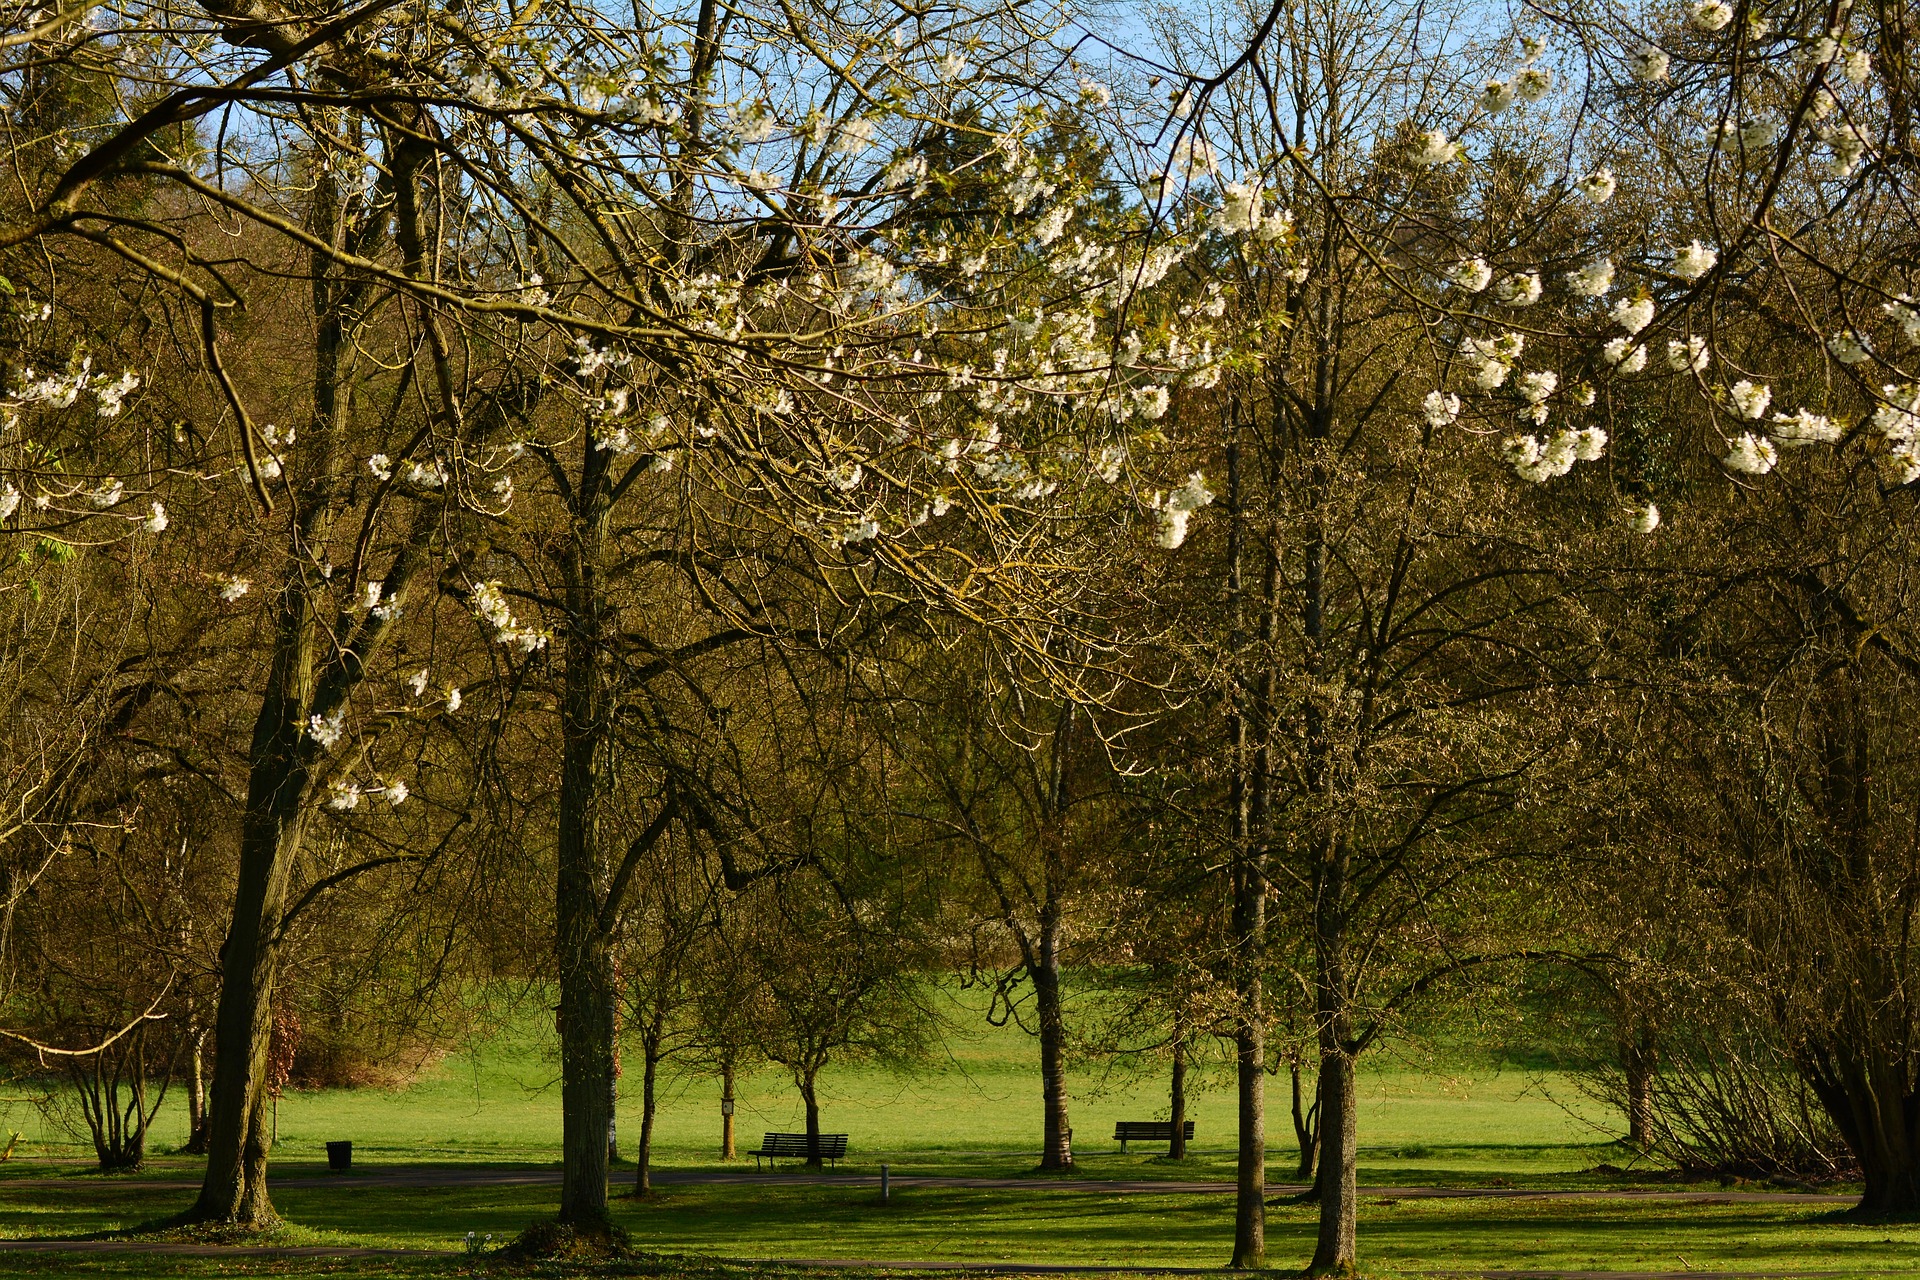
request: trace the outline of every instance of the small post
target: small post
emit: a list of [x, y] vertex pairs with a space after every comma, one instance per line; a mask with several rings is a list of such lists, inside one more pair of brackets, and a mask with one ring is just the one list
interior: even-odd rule
[[881, 1187], [883, 1204], [890, 1200], [890, 1188], [889, 1165], [883, 1162], [881, 1166]]

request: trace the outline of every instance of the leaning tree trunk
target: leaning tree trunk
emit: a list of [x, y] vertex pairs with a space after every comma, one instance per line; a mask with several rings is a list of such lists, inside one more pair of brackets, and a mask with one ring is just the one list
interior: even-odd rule
[[1320, 1141], [1319, 1118], [1321, 1111], [1317, 1080], [1315, 1086], [1315, 1102], [1304, 1104], [1301, 1063], [1296, 1061], [1290, 1064], [1292, 1117], [1298, 1152], [1296, 1179], [1313, 1187], [1316, 1182]]
[[1186, 1115], [1186, 1044], [1184, 1034], [1176, 1032], [1173, 1047], [1170, 1092], [1170, 1142], [1168, 1155], [1171, 1160], [1183, 1160], [1186, 1155], [1186, 1140], [1184, 1130]]
[[1065, 1060], [1065, 1024], [1058, 953], [1058, 928], [1052, 912], [1044, 910], [1031, 975], [1034, 984], [1039, 1030], [1043, 1095], [1043, 1146], [1040, 1167], [1047, 1170], [1069, 1169], [1073, 1166]]
[[823, 1164], [820, 1136], [819, 1110], [815, 1085], [817, 1068], [806, 1069], [797, 1082], [805, 1107], [805, 1133], [808, 1153], [806, 1163], [811, 1168], [821, 1168]]
[[657, 1035], [651, 1035], [643, 1040], [643, 1063], [641, 1128], [636, 1160], [635, 1195], [646, 1196], [651, 1195], [650, 1161], [656, 1109], [656, 1081], [659, 1058], [659, 1039]]
[[309, 703], [311, 629], [306, 596], [296, 580], [283, 592], [274, 668], [255, 726], [247, 805], [242, 821], [238, 873], [230, 922], [220, 954], [221, 984], [214, 1029], [216, 1055], [207, 1116], [207, 1162], [200, 1195], [186, 1220], [258, 1228], [278, 1223], [265, 1183], [271, 1140], [266, 1087], [271, 1040], [271, 1013], [279, 956], [278, 928], [286, 905], [289, 878], [300, 851], [305, 817], [303, 801], [310, 774], [299, 753], [300, 714]]

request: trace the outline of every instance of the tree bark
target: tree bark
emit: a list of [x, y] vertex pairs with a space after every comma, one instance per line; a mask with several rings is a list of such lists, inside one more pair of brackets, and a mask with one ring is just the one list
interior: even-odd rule
[[815, 1087], [815, 1074], [809, 1070], [799, 1084], [805, 1108], [805, 1130], [808, 1154], [806, 1164], [812, 1168], [821, 1168], [823, 1164], [820, 1142], [819, 1112]]
[[1171, 1133], [1168, 1157], [1174, 1160], [1183, 1160], [1186, 1155], [1186, 1140], [1184, 1130], [1186, 1114], [1186, 1044], [1184, 1035], [1176, 1034], [1173, 1045], [1170, 1096]]
[[723, 1138], [722, 1160], [731, 1161], [737, 1158], [735, 1139], [734, 1110], [735, 1102], [733, 1062], [729, 1059], [723, 1063], [722, 1074], [723, 1093], [722, 1098]]
[[1802, 1071], [1861, 1167], [1865, 1190], [1852, 1215], [1871, 1221], [1909, 1221], [1920, 1219], [1920, 1086], [1911, 1075], [1901, 1053], [1882, 1042], [1883, 1053], [1870, 1055], [1863, 1045], [1849, 1045], [1836, 1049], [1803, 1051]]
[[1298, 1151], [1297, 1180], [1311, 1185], [1316, 1182], [1319, 1154], [1319, 1119], [1321, 1109], [1316, 1078], [1314, 1102], [1303, 1107], [1302, 1071], [1300, 1062], [1296, 1061], [1290, 1064], [1292, 1100], [1292, 1118]]
[[279, 1220], [267, 1192], [266, 1173], [272, 1139], [268, 1124], [266, 1080], [271, 1043], [271, 1010], [279, 957], [277, 933], [304, 830], [303, 801], [309, 774], [297, 755], [302, 712], [308, 704], [311, 635], [305, 598], [296, 578], [283, 593], [274, 668], [255, 726], [247, 805], [242, 824], [238, 876], [228, 932], [220, 953], [221, 987], [215, 1022], [215, 1063], [207, 1126], [207, 1162], [200, 1195], [187, 1220], [256, 1228], [273, 1227]]
[[1651, 1148], [1653, 1141], [1653, 1105], [1652, 1100], [1653, 1058], [1647, 1034], [1642, 1032], [1629, 1037], [1621, 1050], [1628, 1091], [1627, 1110], [1629, 1129], [1626, 1141], [1637, 1150], [1645, 1151]]
[[[1234, 1268], [1264, 1268], [1266, 1260], [1264, 1222], [1266, 1180], [1264, 1119], [1265, 1017], [1261, 972], [1265, 943], [1266, 856], [1259, 837], [1265, 826], [1269, 764], [1264, 737], [1274, 678], [1271, 662], [1263, 662], [1260, 680], [1256, 684], [1248, 667], [1237, 670], [1232, 691], [1230, 837], [1233, 845], [1230, 970], [1236, 1002], [1234, 1029], [1238, 1118]], [[1238, 402], [1229, 408], [1228, 471], [1228, 592], [1235, 635], [1245, 640], [1249, 623], [1243, 563], [1246, 552], [1246, 512], [1242, 488]], [[1258, 624], [1263, 651], [1273, 637], [1278, 597], [1278, 559], [1268, 550]]]
[[1356, 1229], [1357, 1183], [1357, 1115], [1353, 1058], [1340, 1047], [1323, 1054], [1320, 1067], [1321, 1149], [1319, 1178], [1320, 1210], [1318, 1237], [1310, 1275], [1353, 1275], [1357, 1260]]
[[1031, 975], [1034, 984], [1038, 1017], [1043, 1093], [1043, 1146], [1040, 1167], [1048, 1171], [1072, 1168], [1071, 1133], [1065, 1071], [1065, 1025], [1058, 954], [1057, 924], [1049, 912], [1043, 912], [1035, 960]]
[[206, 1027], [196, 1024], [191, 1031], [188, 1056], [189, 1078], [188, 1086], [189, 1136], [182, 1150], [187, 1154], [204, 1155], [208, 1148], [208, 1124], [206, 1106], [206, 1087], [204, 1057]]
[[649, 1039], [643, 1046], [642, 1114], [640, 1135], [636, 1158], [637, 1168], [634, 1193], [639, 1196], [651, 1195], [650, 1160], [656, 1108], [656, 1083], [659, 1054], [657, 1040]]
[[561, 715], [562, 750], [556, 881], [556, 946], [560, 1001], [563, 1165], [558, 1221], [594, 1237], [611, 1234], [607, 1181], [614, 1064], [615, 981], [610, 940], [603, 920], [601, 899], [609, 874], [600, 812], [610, 734], [608, 660], [603, 633], [607, 609], [601, 576], [610, 517], [608, 451], [586, 446], [565, 555], [566, 627]]

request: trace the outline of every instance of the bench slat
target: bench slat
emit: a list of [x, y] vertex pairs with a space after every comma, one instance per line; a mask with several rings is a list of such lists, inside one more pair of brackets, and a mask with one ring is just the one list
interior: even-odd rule
[[[758, 1160], [762, 1158], [805, 1159], [809, 1154], [806, 1134], [767, 1132], [763, 1137], [761, 1148], [751, 1153]], [[821, 1158], [835, 1160], [845, 1157], [848, 1139], [848, 1134], [822, 1134], [818, 1139]]]

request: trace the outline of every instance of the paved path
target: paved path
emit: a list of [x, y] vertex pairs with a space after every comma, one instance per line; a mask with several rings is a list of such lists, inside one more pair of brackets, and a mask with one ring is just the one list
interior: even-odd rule
[[[1553, 1189], [1483, 1187], [1383, 1186], [1361, 1186], [1360, 1195], [1380, 1199], [1606, 1199], [1692, 1203], [1788, 1203], [1852, 1205], [1856, 1196], [1797, 1192], [1633, 1188]], [[559, 1169], [373, 1165], [346, 1175], [300, 1175], [269, 1179], [275, 1189], [469, 1188], [559, 1185]], [[900, 1175], [891, 1177], [893, 1187], [1049, 1191], [1101, 1194], [1234, 1194], [1235, 1183], [1221, 1181], [1121, 1180]], [[822, 1185], [878, 1189], [879, 1177], [870, 1175], [761, 1172], [684, 1172], [667, 1169], [652, 1174], [655, 1185]], [[199, 1181], [62, 1177], [0, 1179], [0, 1196], [17, 1189], [78, 1189], [117, 1185], [133, 1188], [176, 1191], [199, 1189]], [[1302, 1184], [1269, 1184], [1268, 1193], [1278, 1199], [1305, 1191]], [[617, 1169], [612, 1183], [617, 1193], [624, 1182]]]

